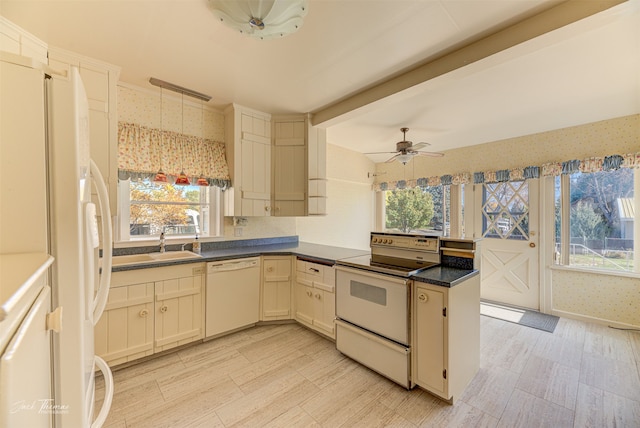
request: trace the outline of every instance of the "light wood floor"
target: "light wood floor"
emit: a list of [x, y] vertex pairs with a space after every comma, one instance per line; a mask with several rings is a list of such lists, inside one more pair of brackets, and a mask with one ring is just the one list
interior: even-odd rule
[[[407, 391], [337, 352], [333, 343], [296, 324], [262, 326], [243, 331], [115, 372], [115, 394], [110, 415], [105, 427], [309, 427], [495, 427], [640, 427], [640, 333], [615, 330], [602, 326], [562, 318], [553, 334], [482, 316], [481, 321], [481, 369], [453, 407], [419, 389]], [[103, 392], [101, 386], [97, 392], [99, 400]]]

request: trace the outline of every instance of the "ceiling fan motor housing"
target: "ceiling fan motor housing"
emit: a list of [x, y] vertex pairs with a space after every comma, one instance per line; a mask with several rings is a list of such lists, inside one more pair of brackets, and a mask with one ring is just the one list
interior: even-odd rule
[[406, 152], [406, 151], [411, 149], [412, 147], [412, 142], [410, 141], [401, 141], [396, 143], [396, 151], [402, 152]]

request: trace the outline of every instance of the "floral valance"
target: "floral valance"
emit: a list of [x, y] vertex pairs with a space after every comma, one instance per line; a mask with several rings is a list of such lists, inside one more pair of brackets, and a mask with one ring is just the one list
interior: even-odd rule
[[225, 147], [224, 143], [164, 130], [150, 128], [131, 123], [118, 122], [118, 171], [119, 179], [140, 178], [154, 178], [157, 172], [162, 169], [172, 182], [183, 170], [194, 184], [201, 175], [208, 180], [210, 186], [215, 186], [225, 189], [231, 186], [230, 177], [225, 155]]
[[403, 180], [375, 183], [373, 186], [376, 191], [392, 190], [405, 188], [457, 184], [470, 184], [493, 183], [534, 179], [543, 176], [557, 176], [563, 174], [572, 174], [579, 171], [584, 173], [616, 170], [620, 168], [640, 168], [640, 152], [622, 155], [615, 155], [603, 157], [594, 157], [581, 160], [571, 160], [563, 162], [549, 163], [538, 166], [530, 166], [522, 168], [516, 168], [509, 170], [484, 171], [471, 173], [463, 173], [408, 180]]

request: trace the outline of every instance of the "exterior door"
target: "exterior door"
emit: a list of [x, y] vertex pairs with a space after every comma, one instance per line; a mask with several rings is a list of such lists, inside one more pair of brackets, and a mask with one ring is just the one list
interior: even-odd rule
[[481, 232], [483, 238], [481, 256], [481, 299], [539, 310], [539, 266], [538, 238], [539, 222], [538, 214], [539, 184], [537, 180], [476, 184], [475, 195], [475, 206], [480, 209], [476, 219], [475, 231]]

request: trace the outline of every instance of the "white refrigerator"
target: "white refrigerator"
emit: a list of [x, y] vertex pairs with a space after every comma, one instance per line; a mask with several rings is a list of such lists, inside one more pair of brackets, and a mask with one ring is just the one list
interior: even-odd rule
[[[65, 73], [59, 73], [29, 58], [0, 52], [0, 81], [2, 90], [0, 106], [2, 190], [0, 205], [0, 255], [10, 253], [46, 252], [55, 258], [50, 270], [51, 302], [39, 302], [38, 311], [44, 312], [45, 326], [36, 313], [24, 317], [23, 325], [18, 331], [28, 336], [32, 330], [34, 338], [43, 337], [45, 328], [50, 338], [50, 368], [47, 374], [51, 376], [49, 398], [44, 390], [41, 397], [21, 397], [22, 390], [19, 386], [32, 380], [33, 367], [45, 365], [41, 349], [28, 349], [37, 340], [12, 340], [12, 344], [24, 349], [3, 349], [0, 361], [0, 373], [10, 380], [0, 379], [0, 407], [11, 410], [1, 420], [9, 426], [101, 427], [107, 417], [113, 393], [113, 379], [107, 364], [94, 353], [94, 328], [105, 307], [109, 290], [112, 246], [111, 223], [107, 190], [100, 172], [90, 157], [88, 102], [78, 68], [72, 67]], [[95, 371], [101, 371], [105, 380], [105, 398], [100, 409], [94, 409]], [[48, 400], [49, 404], [43, 412], [28, 408], [33, 400]], [[44, 175], [45, 186], [28, 186], [32, 170], [35, 176]], [[45, 213], [30, 211], [31, 201], [44, 201]], [[49, 318], [57, 318], [61, 327], [51, 327]], [[36, 161], [37, 153], [43, 153], [44, 165]]]

